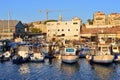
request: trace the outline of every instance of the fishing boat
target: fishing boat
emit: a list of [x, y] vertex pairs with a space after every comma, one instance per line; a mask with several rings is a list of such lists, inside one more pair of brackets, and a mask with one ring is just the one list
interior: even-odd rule
[[45, 56], [47, 59], [49, 56], [49, 44], [48, 43], [44, 43], [43, 45], [42, 43], [42, 46], [40, 50], [41, 50], [41, 51]]
[[61, 58], [62, 62], [69, 63], [74, 63], [78, 61], [79, 56], [77, 55], [76, 54], [76, 49], [72, 47], [68, 47], [64, 48], [64, 50], [61, 55]]
[[40, 47], [38, 46], [33, 46], [32, 50], [34, 52], [32, 53], [31, 53], [30, 57], [30, 61], [33, 62], [43, 62], [44, 61], [44, 57], [45, 57], [43, 53], [40, 51]]
[[16, 64], [27, 62], [30, 60], [29, 53], [29, 46], [19, 46], [18, 49], [17, 53], [13, 58], [13, 63], [18, 63]]
[[51, 58], [58, 57], [60, 52], [60, 49], [58, 45], [50, 43], [47, 43], [43, 45], [40, 50], [41, 50], [41, 51], [45, 56], [45, 58]]
[[112, 63], [114, 59], [114, 55], [111, 55], [109, 48], [109, 45], [102, 44], [104, 45], [98, 45], [98, 47], [95, 52], [95, 55], [87, 55], [86, 58], [88, 60], [95, 63], [106, 63], [104, 64], [108, 63]]

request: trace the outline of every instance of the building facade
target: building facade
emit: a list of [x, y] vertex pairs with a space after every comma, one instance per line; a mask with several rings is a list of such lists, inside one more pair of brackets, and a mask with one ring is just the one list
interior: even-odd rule
[[116, 26], [120, 25], [120, 14], [118, 13], [112, 13], [108, 15], [108, 24], [115, 26]]
[[46, 26], [44, 22], [45, 21], [41, 21], [37, 22], [33, 22], [33, 24], [32, 28], [36, 28], [41, 30], [43, 32], [41, 33], [46, 33]]
[[105, 13], [101, 12], [95, 12], [93, 18], [93, 25], [96, 26], [102, 25], [106, 25], [106, 17]]
[[47, 32], [47, 39], [48, 41], [53, 39], [62, 40], [79, 40], [80, 36], [80, 27], [82, 23], [82, 20], [77, 17], [75, 17], [70, 21], [63, 21], [53, 22], [49, 22], [46, 24]]

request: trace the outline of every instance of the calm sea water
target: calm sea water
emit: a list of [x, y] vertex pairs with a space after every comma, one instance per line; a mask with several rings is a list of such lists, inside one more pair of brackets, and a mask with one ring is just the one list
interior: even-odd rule
[[61, 60], [55, 59], [49, 61], [47, 58], [44, 63], [27, 63], [19, 65], [13, 64], [13, 63], [9, 61], [9, 62], [0, 63], [0, 80], [120, 80], [120, 63], [116, 64], [104, 65], [95, 64], [91, 65], [84, 59], [79, 59], [79, 62], [71, 65], [69, 64], [61, 63]]

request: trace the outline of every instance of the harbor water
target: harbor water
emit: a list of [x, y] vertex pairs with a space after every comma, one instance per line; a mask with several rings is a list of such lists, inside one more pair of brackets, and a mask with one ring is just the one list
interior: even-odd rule
[[72, 64], [70, 64], [62, 63], [60, 59], [56, 59], [48, 60], [50, 59], [45, 59], [45, 62], [39, 63], [29, 63], [19, 64], [14, 64], [10, 61], [2, 63], [0, 63], [0, 80], [120, 80], [120, 63], [115, 64], [115, 63], [110, 64], [108, 65], [92, 64], [92, 65], [87, 62], [86, 59], [79, 59], [78, 63]]

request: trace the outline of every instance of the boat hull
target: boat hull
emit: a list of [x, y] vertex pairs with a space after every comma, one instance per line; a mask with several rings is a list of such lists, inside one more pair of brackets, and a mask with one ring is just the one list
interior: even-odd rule
[[100, 55], [98, 56], [93, 56], [93, 60], [92, 61], [96, 63], [112, 63], [114, 59], [114, 56], [112, 55]]
[[82, 53], [78, 56], [81, 58], [85, 58], [86, 56], [86, 54], [82, 54]]
[[78, 56], [74, 55], [63, 55], [61, 56], [62, 62], [69, 63], [74, 63], [78, 61]]
[[37, 52], [36, 52], [32, 54], [31, 53], [30, 60], [32, 62], [40, 62], [44, 61], [44, 57], [41, 53]]

